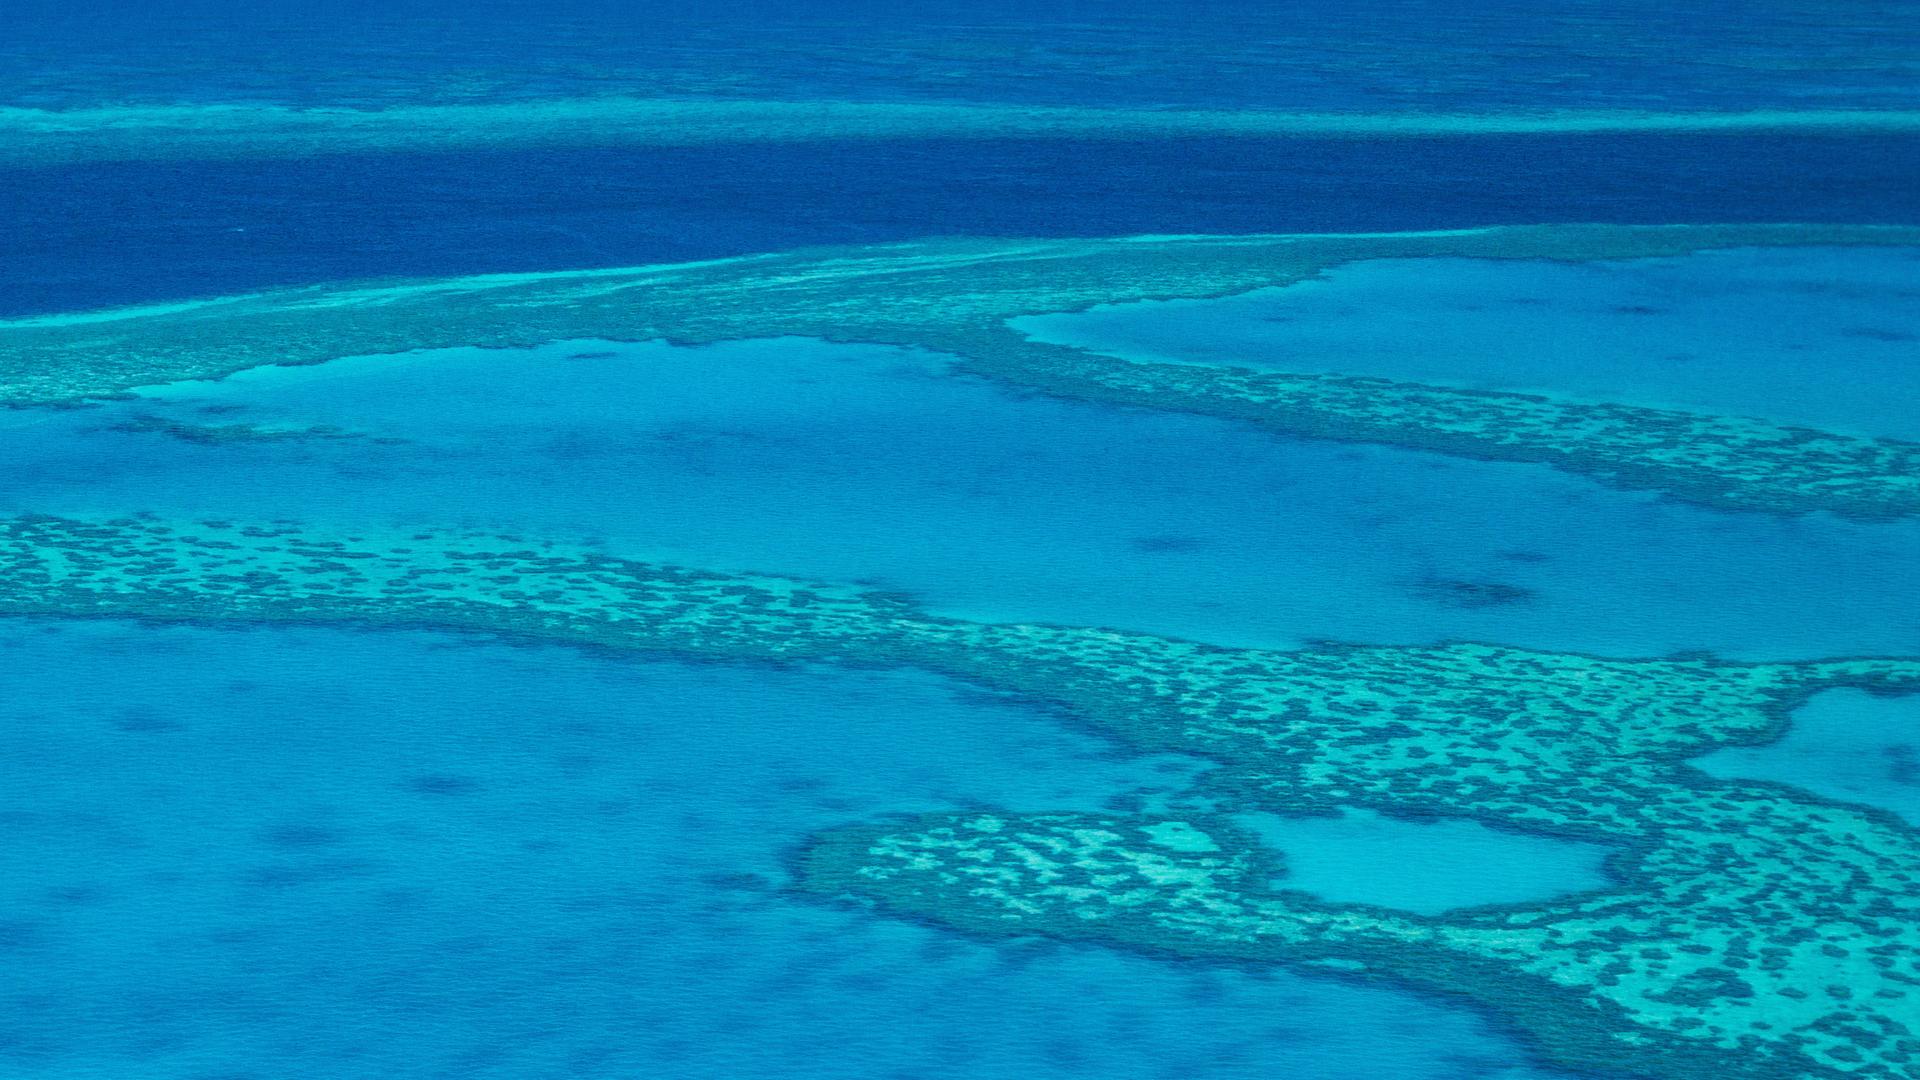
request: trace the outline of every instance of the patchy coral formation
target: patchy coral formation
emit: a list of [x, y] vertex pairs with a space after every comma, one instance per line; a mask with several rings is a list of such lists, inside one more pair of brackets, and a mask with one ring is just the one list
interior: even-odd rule
[[[193, 444], [211, 446], [239, 443], [264, 442], [294, 442], [306, 440], [338, 440], [363, 437], [332, 426], [314, 426], [296, 429], [274, 428], [251, 424], [194, 424], [148, 414], [139, 414], [101, 430], [132, 434], [155, 433]], [[374, 441], [389, 443], [397, 441], [389, 437]]]
[[[628, 561], [552, 542], [460, 532], [325, 536], [286, 526], [125, 518], [96, 523], [34, 516], [0, 523], [0, 612], [178, 621], [343, 621], [376, 626], [427, 625], [612, 649], [743, 660], [924, 667], [1054, 704], [1132, 748], [1196, 753], [1219, 763], [1188, 796], [1126, 814], [950, 814], [855, 827], [821, 837], [802, 859], [805, 888], [864, 896], [896, 911], [992, 934], [1046, 933], [1194, 957], [1304, 964], [1399, 979], [1468, 996], [1512, 1018], [1553, 1060], [1598, 1072], [1654, 1076], [1707, 1067], [1729, 1076], [1907, 1076], [1920, 1058], [1920, 835], [1890, 816], [1775, 786], [1713, 780], [1684, 763], [1692, 754], [1778, 735], [1787, 709], [1819, 689], [1846, 685], [1882, 692], [1920, 691], [1920, 660], [1856, 659], [1784, 664], [1724, 664], [1705, 659], [1615, 660], [1470, 644], [1429, 647], [1331, 647], [1295, 653], [1231, 649], [1095, 629], [973, 623], [926, 616], [898, 597], [787, 579], [711, 573]], [[1493, 826], [1612, 844], [1614, 886], [1556, 901], [1422, 916], [1275, 891], [1270, 858], [1227, 814], [1253, 810], [1308, 811], [1353, 806], [1412, 816], [1469, 816]]]

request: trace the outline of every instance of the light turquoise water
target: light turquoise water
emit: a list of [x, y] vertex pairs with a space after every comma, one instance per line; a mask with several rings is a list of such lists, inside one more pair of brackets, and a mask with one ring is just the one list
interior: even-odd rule
[[1, 1040], [17, 1077], [227, 1076], [236, 1062], [272, 1062], [260, 1075], [407, 1078], [462, 1076], [971, 1075], [1237, 1078], [1462, 1075], [1528, 1080], [1545, 1075], [1512, 1064], [1512, 1043], [1469, 1015], [1390, 988], [1172, 963], [1033, 940], [996, 945], [784, 893], [790, 849], [815, 829], [890, 813], [983, 805], [1096, 809], [1118, 794], [1178, 788], [1201, 766], [1188, 758], [1123, 756], [1037, 710], [918, 674], [642, 663], [428, 634], [317, 630], [222, 630], [11, 620], [0, 624], [0, 698], [11, 705], [7, 783], [0, 786]]
[[1284, 857], [1285, 873], [1272, 883], [1275, 888], [1303, 891], [1328, 902], [1376, 905], [1429, 915], [1485, 905], [1521, 904], [1604, 887], [1611, 881], [1603, 866], [1609, 850], [1602, 846], [1496, 830], [1469, 819], [1403, 819], [1348, 807], [1335, 815], [1292, 817], [1261, 813], [1239, 815], [1236, 819]]
[[[1920, 650], [1920, 575], [1912, 571], [1920, 523], [1878, 525], [1721, 513], [1619, 491], [1541, 467], [1478, 462], [1382, 448], [1280, 440], [1224, 422], [1020, 397], [981, 380], [953, 377], [933, 355], [790, 339], [687, 349], [658, 344], [562, 343], [531, 350], [454, 350], [241, 373], [224, 382], [160, 388], [150, 398], [82, 412], [0, 417], [0, 448], [19, 466], [0, 487], [0, 504], [22, 511], [111, 516], [129, 505], [171, 516], [282, 517], [331, 526], [470, 524], [597, 539], [614, 552], [693, 565], [875, 582], [915, 594], [937, 611], [976, 618], [1117, 626], [1217, 643], [1292, 646], [1315, 640], [1417, 643], [1460, 638], [1629, 656], [1705, 649], [1755, 659]], [[209, 427], [254, 424], [275, 432], [331, 426], [355, 437], [201, 445], [152, 428], [155, 421]]]
[[1832, 800], [1869, 806], [1891, 813], [1920, 827], [1920, 697], [1880, 698], [1859, 690], [1844, 689], [1822, 693], [1794, 712], [1790, 728], [1783, 738], [1766, 746], [1726, 748], [1693, 760], [1692, 764], [1714, 777], [1788, 784]]
[[1014, 326], [1037, 339], [1142, 359], [1356, 375], [1775, 419], [1832, 431], [1920, 439], [1920, 264], [1920, 251], [1831, 249], [1709, 251], [1680, 258], [1590, 263], [1432, 259], [1361, 262], [1338, 267], [1311, 281], [1218, 300], [1149, 302], [1014, 320]]

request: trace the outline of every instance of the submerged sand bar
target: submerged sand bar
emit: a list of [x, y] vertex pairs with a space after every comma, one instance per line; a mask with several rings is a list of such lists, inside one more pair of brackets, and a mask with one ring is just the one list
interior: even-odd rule
[[0, 107], [0, 167], [89, 161], [302, 156], [394, 150], [444, 150], [554, 145], [706, 145], [723, 143], [896, 138], [1005, 139], [1136, 139], [1210, 137], [1268, 138], [1294, 136], [1366, 138], [1560, 134], [1745, 132], [1870, 134], [1920, 132], [1920, 110], [1808, 109], [1673, 112], [1589, 110], [1495, 113], [1307, 113], [1264, 110], [1158, 110], [983, 104], [581, 97], [507, 103], [405, 106], [384, 109], [300, 108], [270, 104], [150, 105], [58, 110]]

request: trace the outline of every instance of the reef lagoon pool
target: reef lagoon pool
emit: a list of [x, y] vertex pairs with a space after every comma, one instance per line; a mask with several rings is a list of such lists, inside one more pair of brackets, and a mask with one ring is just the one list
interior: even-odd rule
[[1276, 888], [1301, 890], [1329, 902], [1373, 905], [1430, 915], [1483, 906], [1538, 902], [1605, 887], [1609, 880], [1604, 871], [1605, 847], [1493, 830], [1471, 819], [1400, 820], [1367, 810], [1343, 809], [1333, 814], [1313, 816], [1243, 815], [1237, 820], [1282, 856], [1285, 872], [1271, 883]]
[[1755, 780], [1787, 785], [1837, 801], [1867, 806], [1895, 815], [1910, 825], [1920, 821], [1920, 699], [1909, 697], [1879, 697], [1858, 689], [1838, 689], [1816, 696], [1793, 713], [1790, 726], [1778, 741], [1754, 747], [1728, 747], [1693, 760], [1694, 767], [1723, 780]]

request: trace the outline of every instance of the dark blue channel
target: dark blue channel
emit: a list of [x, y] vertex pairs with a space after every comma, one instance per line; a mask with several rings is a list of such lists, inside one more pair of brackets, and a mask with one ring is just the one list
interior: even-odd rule
[[623, 265], [939, 235], [1089, 236], [1140, 233], [1408, 230], [1551, 222], [1668, 223], [1779, 221], [1910, 223], [1920, 221], [1920, 138], [1756, 134], [1509, 136], [1390, 139], [862, 140], [679, 148], [593, 147], [478, 153], [399, 153], [276, 160], [105, 163], [0, 172], [0, 228], [9, 256], [0, 262], [0, 313], [14, 315], [217, 294], [312, 281]]

